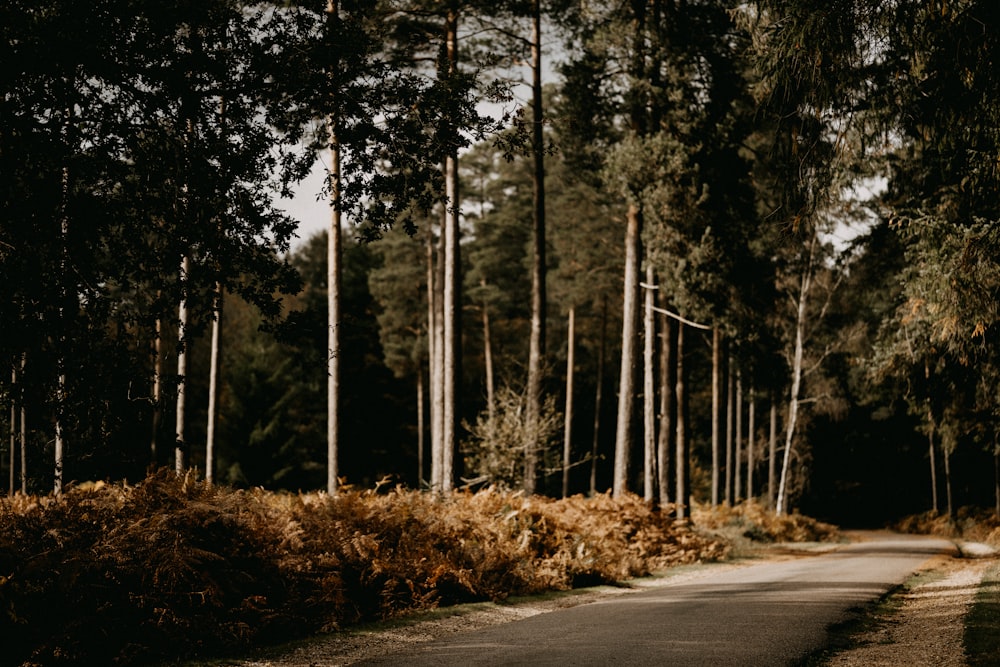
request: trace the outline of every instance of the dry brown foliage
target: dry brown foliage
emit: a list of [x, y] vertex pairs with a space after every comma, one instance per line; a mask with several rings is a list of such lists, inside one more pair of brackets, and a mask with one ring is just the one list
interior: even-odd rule
[[605, 495], [554, 500], [492, 490], [443, 496], [398, 490], [385, 494], [347, 489], [333, 498], [324, 494], [285, 494], [214, 487], [164, 471], [133, 486], [95, 484], [55, 498], [17, 496], [0, 501], [0, 633], [4, 638], [4, 664], [128, 664], [156, 659], [230, 652], [361, 621], [386, 618], [416, 609], [626, 579], [676, 564], [722, 558], [728, 547], [683, 528], [633, 496], [617, 500]]
[[958, 510], [954, 518], [947, 515], [931, 511], [906, 517], [892, 526], [896, 530], [907, 533], [933, 535], [952, 538], [961, 538], [968, 541], [983, 542], [1000, 548], [1000, 520], [995, 511], [972, 507], [963, 507]]
[[834, 541], [839, 538], [838, 527], [795, 513], [778, 516], [755, 501], [746, 501], [735, 506], [718, 506], [714, 508], [703, 506], [696, 507], [693, 513], [693, 519], [700, 526], [707, 529], [735, 531], [739, 534], [753, 541], [769, 543], [778, 542], [811, 542]]

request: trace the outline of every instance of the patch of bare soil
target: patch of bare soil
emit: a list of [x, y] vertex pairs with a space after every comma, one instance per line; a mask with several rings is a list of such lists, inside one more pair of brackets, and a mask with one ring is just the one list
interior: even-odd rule
[[913, 667], [917, 665], [933, 665], [937, 667], [963, 667], [967, 664], [963, 646], [964, 622], [986, 569], [992, 564], [992, 560], [973, 560], [943, 556], [932, 560], [925, 569], [931, 572], [928, 580], [898, 595], [896, 607], [878, 617], [873, 628], [854, 638], [857, 647], [836, 654], [825, 664], [831, 667]]

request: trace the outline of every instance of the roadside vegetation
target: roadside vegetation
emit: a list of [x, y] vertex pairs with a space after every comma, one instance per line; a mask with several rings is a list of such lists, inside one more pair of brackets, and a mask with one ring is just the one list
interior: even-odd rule
[[654, 511], [637, 496], [549, 499], [493, 490], [440, 496], [396, 489], [344, 490], [335, 496], [230, 489], [163, 472], [134, 485], [89, 484], [59, 496], [17, 496], [0, 500], [0, 626], [7, 665], [132, 664], [158, 659], [239, 653], [252, 647], [439, 606], [621, 581], [675, 565], [723, 559], [729, 546], [672, 520], [668, 511]]

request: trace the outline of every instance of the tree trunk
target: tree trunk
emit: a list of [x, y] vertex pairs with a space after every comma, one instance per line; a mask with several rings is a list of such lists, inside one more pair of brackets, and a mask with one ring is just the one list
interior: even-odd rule
[[928, 408], [928, 417], [929, 421], [928, 432], [928, 450], [930, 469], [930, 477], [932, 501], [932, 509], [935, 514], [939, 511], [938, 491], [938, 487], [936, 467], [936, 455], [934, 439], [935, 425], [932, 412]]
[[215, 287], [214, 304], [214, 314], [211, 339], [211, 352], [206, 442], [205, 479], [210, 486], [214, 481], [214, 457], [216, 424], [218, 408], [217, 403], [220, 366], [220, 344], [223, 309], [223, 289], [221, 284], [217, 283]]
[[712, 348], [712, 400], [711, 445], [712, 466], [711, 479], [711, 504], [713, 508], [718, 506], [720, 498], [720, 488], [721, 426], [721, 354], [722, 338], [720, 328], [716, 325], [713, 329]]
[[[454, 480], [454, 455], [456, 446], [458, 385], [461, 340], [460, 315], [460, 281], [461, 277], [460, 236], [459, 163], [456, 151], [445, 157], [445, 191], [447, 206], [443, 235], [444, 248], [443, 307], [443, 331], [444, 341], [442, 353], [443, 371], [443, 402], [440, 488], [442, 492], [451, 492]], [[458, 14], [453, 5], [447, 12], [445, 31], [448, 76], [457, 74], [458, 60]]]
[[564, 424], [563, 462], [562, 471], [562, 498], [569, 497], [572, 430], [574, 382], [575, 368], [575, 307], [570, 307], [568, 315], [567, 340], [567, 351], [566, 390]]
[[741, 372], [737, 370], [736, 375], [735, 414], [734, 453], [734, 494], [733, 505], [739, 504], [743, 500], [742, 477], [742, 451], [743, 417], [743, 393]]
[[538, 456], [542, 443], [538, 442], [538, 425], [542, 396], [542, 375], [545, 362], [546, 330], [546, 287], [544, 157], [542, 92], [541, 17], [540, 0], [532, 0], [532, 88], [533, 220], [532, 293], [527, 390], [524, 490], [527, 495], [534, 494], [538, 479]]
[[791, 385], [789, 399], [788, 422], [786, 426], [785, 447], [776, 505], [776, 514], [780, 516], [786, 512], [786, 496], [791, 455], [800, 401], [801, 382], [803, 373], [803, 355], [807, 302], [811, 285], [813, 257], [815, 242], [815, 236], [810, 243], [808, 260], [803, 272], [797, 306], [794, 350], [793, 355]]
[[424, 463], [425, 443], [425, 426], [424, 419], [425, 403], [423, 373], [423, 369], [418, 365], [416, 376], [416, 399], [417, 421], [417, 454], [418, 474], [417, 476], [418, 488], [423, 488], [425, 481], [424, 473], [425, 467]]
[[[485, 372], [486, 378], [487, 409], [489, 418], [492, 424], [496, 417], [495, 392], [495, 385], [491, 338], [491, 331], [488, 305], [484, 299], [482, 306], [482, 316]], [[485, 288], [487, 283], [484, 277], [480, 282], [480, 285]]]
[[690, 471], [690, 466], [686, 428], [687, 414], [687, 399], [685, 383], [684, 344], [684, 327], [683, 323], [678, 323], [677, 350], [676, 354], [677, 360], [676, 395], [677, 408], [676, 423], [676, 451], [675, 455], [676, 485], [675, 498], [677, 519], [689, 519], [690, 487], [689, 479]]
[[26, 376], [27, 353], [23, 352], [21, 356], [21, 375], [22, 386], [19, 392], [20, 412], [20, 480], [21, 493], [27, 495], [27, 417], [24, 392], [24, 379]]
[[674, 417], [676, 409], [675, 391], [676, 375], [676, 363], [673, 355], [676, 345], [675, 335], [678, 328], [667, 315], [661, 315], [662, 337], [660, 351], [660, 419], [657, 448], [658, 452], [657, 471], [661, 507], [666, 507], [670, 501], [670, 469], [672, 436], [675, 428]]
[[60, 280], [59, 331], [59, 350], [56, 362], [58, 371], [54, 453], [54, 494], [61, 494], [63, 487], [65, 456], [65, 431], [67, 388], [66, 371], [66, 354], [68, 325], [67, 320], [67, 308], [69, 301], [69, 293], [67, 282], [69, 274], [68, 269], [69, 244], [68, 240], [69, 228], [69, 219], [68, 208], [70, 180], [68, 167], [64, 167], [62, 173], [62, 195], [60, 245]]
[[601, 326], [598, 352], [593, 431], [591, 452], [590, 487], [590, 496], [596, 495], [597, 477], [597, 465], [599, 452], [600, 430], [600, 417], [602, 406], [602, 394], [606, 348], [607, 308], [606, 300], [602, 296], [601, 307]]
[[952, 519], [954, 519], [955, 515], [953, 503], [952, 490], [952, 483], [950, 465], [950, 458], [952, 453], [948, 447], [943, 448], [944, 460], [945, 483], [946, 493], [947, 510], [948, 516]]
[[[327, 363], [327, 493], [333, 495], [338, 492], [339, 482], [340, 389], [341, 369], [340, 358], [341, 352], [342, 296], [342, 217], [340, 199], [341, 175], [341, 153], [335, 120], [331, 118], [329, 122], [329, 132], [331, 169], [330, 174], [331, 217], [328, 234], [327, 255], [328, 356]], [[328, 11], [334, 16], [337, 12], [337, 3], [331, 0], [328, 5]]]
[[190, 259], [186, 253], [182, 258], [180, 271], [181, 279], [181, 296], [178, 315], [177, 374], [177, 388], [175, 426], [175, 472], [179, 475], [183, 473], [187, 466], [186, 455], [185, 420], [187, 356], [189, 344], [188, 335], [189, 315], [187, 301], [189, 294]]
[[653, 505], [657, 497], [655, 485], [658, 476], [656, 472], [656, 446], [655, 359], [654, 355], [656, 338], [655, 317], [654, 309], [656, 305], [655, 292], [655, 272], [651, 264], [647, 264], [644, 297], [645, 306], [643, 316], [644, 330], [643, 376], [644, 458], [644, 501]]
[[753, 500], [754, 496], [753, 483], [754, 485], [755, 447], [755, 402], [754, 389], [751, 385], [748, 395], [748, 410], [747, 463], [746, 488], [746, 496], [747, 500]]
[[633, 437], [632, 426], [634, 403], [634, 388], [637, 365], [636, 342], [638, 335], [639, 311], [639, 269], [642, 251], [641, 246], [642, 214], [636, 204], [629, 204], [626, 225], [622, 343], [618, 409], [616, 431], [613, 489], [613, 496], [620, 497], [628, 491], [629, 462]]
[[768, 508], [774, 510], [776, 503], [776, 469], [777, 447], [777, 398], [774, 392], [771, 392], [770, 413], [768, 456]]
[[730, 506], [734, 504], [733, 493], [733, 467], [734, 455], [733, 448], [734, 430], [733, 426], [734, 408], [734, 390], [735, 384], [734, 371], [735, 365], [731, 357], [727, 355], [726, 360], [726, 417], [725, 440], [725, 485], [724, 500], [726, 504]]
[[17, 440], [16, 436], [17, 430], [17, 402], [16, 397], [19, 391], [18, 382], [17, 364], [12, 364], [11, 378], [12, 396], [10, 403], [10, 421], [9, 428], [10, 440], [9, 463], [9, 496], [15, 495], [15, 482], [16, 462]]
[[157, 443], [160, 424], [162, 416], [162, 378], [163, 370], [162, 347], [162, 320], [157, 318], [155, 324], [155, 338], [153, 344], [153, 375], [152, 398], [153, 408], [151, 418], [152, 423], [150, 445], [150, 462], [155, 468], [158, 458]]
[[[433, 490], [440, 490], [443, 412], [443, 367], [442, 358], [443, 340], [442, 305], [441, 290], [443, 279], [442, 253], [438, 252], [438, 261], [436, 266], [434, 260], [434, 244], [433, 235], [429, 230], [427, 241], [428, 325], [428, 350], [431, 435], [430, 485]], [[444, 220], [442, 219], [440, 242], [443, 242], [443, 232]]]

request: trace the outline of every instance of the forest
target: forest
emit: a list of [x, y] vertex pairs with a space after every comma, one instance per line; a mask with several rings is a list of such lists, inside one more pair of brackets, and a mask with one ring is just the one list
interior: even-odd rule
[[[634, 494], [685, 519], [696, 505], [733, 505], [751, 498], [779, 514], [797, 512], [839, 524], [875, 525], [927, 510], [953, 516], [963, 505], [1000, 509], [1000, 360], [994, 339], [1000, 331], [1000, 6], [988, 0], [636, 0], [621, 3], [586, 0], [291, 0], [277, 3], [216, 0], [10, 2], [0, 6], [0, 199], [0, 424], [9, 494], [56, 494], [96, 481], [136, 483], [163, 466], [225, 487], [292, 491], [509, 489], [551, 498]], [[301, 239], [282, 205], [317, 165], [324, 170], [325, 231]]]

